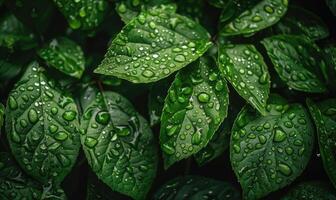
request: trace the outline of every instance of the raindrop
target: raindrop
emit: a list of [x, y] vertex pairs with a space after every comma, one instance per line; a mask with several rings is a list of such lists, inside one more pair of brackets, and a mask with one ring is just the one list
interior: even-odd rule
[[65, 111], [62, 116], [65, 120], [69, 121], [73, 121], [76, 117], [77, 113], [74, 111]]
[[91, 137], [86, 137], [85, 142], [84, 143], [87, 147], [92, 148], [96, 146], [98, 142], [95, 138]]
[[104, 111], [101, 111], [97, 113], [95, 118], [96, 122], [103, 125], [107, 125], [109, 123], [110, 119], [110, 114], [108, 112]]

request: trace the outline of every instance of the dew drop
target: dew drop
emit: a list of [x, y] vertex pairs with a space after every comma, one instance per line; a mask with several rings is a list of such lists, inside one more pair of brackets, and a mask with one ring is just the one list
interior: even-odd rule
[[92, 148], [96, 146], [98, 142], [95, 138], [91, 137], [86, 137], [85, 142], [84, 143], [87, 147]]
[[65, 111], [62, 116], [64, 120], [65, 119], [67, 121], [73, 121], [76, 117], [77, 113], [74, 111]]
[[110, 119], [110, 114], [108, 112], [104, 111], [101, 111], [97, 113], [95, 118], [96, 122], [103, 125], [107, 125], [109, 123]]
[[279, 171], [284, 175], [286, 176], [290, 176], [292, 172], [291, 168], [286, 164], [279, 164], [278, 167]]
[[286, 138], [286, 133], [283, 131], [277, 128], [274, 130], [274, 139], [273, 137], [274, 142], [281, 142], [285, 140]]
[[54, 137], [55, 139], [59, 141], [63, 141], [67, 139], [68, 138], [68, 134], [66, 132], [62, 131], [58, 132], [57, 132]]
[[38, 116], [37, 111], [33, 108], [29, 110], [28, 114], [28, 118], [31, 123], [35, 124], [38, 120]]
[[198, 99], [201, 103], [205, 103], [209, 102], [210, 98], [210, 96], [206, 93], [203, 92], [198, 95]]

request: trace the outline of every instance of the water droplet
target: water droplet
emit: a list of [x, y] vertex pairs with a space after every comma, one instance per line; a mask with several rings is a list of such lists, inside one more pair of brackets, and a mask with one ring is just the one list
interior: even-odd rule
[[166, 143], [167, 144], [163, 144], [162, 147], [162, 149], [166, 154], [171, 155], [175, 153], [175, 149]]
[[186, 60], [185, 56], [180, 54], [181, 55], [177, 55], [174, 59], [175, 61], [180, 62], [185, 62]]
[[210, 96], [206, 93], [203, 92], [198, 95], [198, 99], [201, 103], [205, 103], [209, 102], [210, 98]]
[[12, 130], [10, 136], [12, 141], [16, 143], [20, 143], [21, 140], [19, 135], [18, 134], [15, 130]]
[[86, 137], [85, 142], [84, 143], [87, 147], [92, 148], [96, 146], [98, 142], [95, 138], [91, 137]]
[[126, 5], [123, 3], [122, 3], [117, 7], [119, 8], [117, 8], [120, 13], [125, 13], [127, 10]]
[[261, 16], [256, 15], [256, 17], [255, 15], [252, 19], [253, 22], [258, 22], [262, 21], [262, 20]]
[[153, 77], [154, 76], [154, 72], [150, 70], [144, 70], [142, 73], [143, 76], [149, 78]]
[[267, 5], [266, 6], [265, 4], [264, 9], [267, 13], [271, 14], [275, 11], [274, 10], [271, 6]]
[[76, 118], [77, 114], [75, 111], [65, 111], [62, 116], [65, 120], [70, 121], [72, 121]]
[[330, 107], [332, 108], [328, 108], [324, 113], [329, 116], [335, 115], [336, 113], [336, 108]]
[[35, 109], [33, 108], [29, 110], [28, 114], [28, 118], [30, 122], [34, 124], [35, 123], [38, 121], [38, 115]]
[[72, 29], [77, 29], [81, 27], [81, 22], [73, 17], [69, 20], [69, 24]]
[[106, 111], [99, 111], [96, 115], [95, 119], [97, 123], [104, 125], [107, 125], [109, 123], [110, 119], [110, 114]]
[[259, 77], [259, 82], [260, 84], [264, 84], [268, 83], [268, 74], [269, 73], [265, 72]]
[[55, 115], [58, 113], [58, 108], [54, 107], [52, 109], [51, 107], [51, 112], [54, 116]]
[[259, 135], [258, 137], [259, 141], [261, 144], [265, 144], [267, 140], [267, 138], [263, 135]]
[[166, 132], [168, 136], [172, 136], [173, 135], [177, 132], [178, 126], [176, 125], [168, 125], [166, 128]]
[[68, 134], [66, 132], [62, 131], [58, 132], [57, 132], [54, 137], [56, 140], [63, 141], [67, 139], [68, 138]]
[[235, 153], [240, 153], [240, 151], [241, 149], [239, 145], [235, 144], [233, 146], [233, 151], [234, 149]]
[[278, 167], [279, 171], [284, 175], [286, 176], [290, 176], [292, 172], [291, 168], [286, 164], [279, 164]]
[[274, 130], [274, 139], [273, 137], [274, 142], [281, 142], [285, 140], [286, 138], [286, 133], [283, 131], [277, 128], [275, 129]]
[[200, 130], [198, 130], [193, 134], [192, 139], [192, 144], [197, 145], [198, 145], [202, 142], [201, 138], [202, 140], [202, 134]]
[[58, 128], [58, 126], [52, 124], [52, 125], [49, 126], [49, 130], [52, 134], [53, 133], [57, 132]]
[[10, 96], [8, 99], [9, 108], [13, 110], [17, 109], [18, 107], [18, 106], [17, 102], [13, 96]]
[[126, 126], [120, 126], [116, 127], [116, 132], [118, 136], [128, 136], [131, 132], [131, 130]]

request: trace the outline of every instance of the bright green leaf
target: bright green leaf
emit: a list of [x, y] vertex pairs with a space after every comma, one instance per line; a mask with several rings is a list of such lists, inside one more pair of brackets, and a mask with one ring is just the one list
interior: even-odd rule
[[16, 48], [24, 50], [30, 49], [35, 47], [37, 44], [35, 36], [12, 14], [6, 14], [1, 18], [0, 19], [0, 47], [4, 47], [10, 49]]
[[224, 76], [231, 84], [240, 95], [262, 114], [265, 113], [266, 103], [269, 95], [270, 89], [270, 76], [266, 65], [261, 54], [258, 51], [253, 45], [227, 45], [219, 47], [219, 68]]
[[286, 13], [288, 4], [288, 0], [262, 0], [253, 7], [246, 10], [234, 19], [227, 24], [221, 28], [220, 33], [225, 36], [248, 34], [254, 33], [271, 26], [279, 21], [282, 16]]
[[85, 68], [85, 61], [84, 54], [80, 46], [71, 40], [64, 37], [51, 40], [51, 42], [38, 51], [39, 56], [47, 62], [51, 66], [70, 76], [77, 78], [81, 78], [82, 75]]
[[151, 8], [152, 7], [163, 4], [168, 4], [172, 3], [172, 0], [117, 0], [116, 3], [116, 10], [119, 15], [121, 18], [125, 23], [129, 23], [133, 18], [137, 17], [142, 10], [146, 10]]
[[146, 120], [139, 114], [134, 109], [130, 102], [119, 94], [112, 92], [100, 92], [93, 88], [89, 87], [82, 96], [82, 105], [84, 112], [82, 120], [82, 133], [81, 137], [83, 149], [88, 160], [89, 164], [98, 177], [113, 190], [129, 196], [135, 199], [144, 199], [156, 174], [158, 158], [157, 151], [152, 132]]
[[329, 31], [327, 26], [320, 18], [320, 17], [306, 9], [300, 7], [294, 6], [290, 6], [288, 11], [286, 15], [280, 21], [280, 22], [275, 25], [275, 29], [277, 33], [287, 34], [304, 35], [314, 40], [324, 39], [325, 38], [329, 36]]
[[67, 0], [53, 0], [56, 4], [59, 9], [66, 18], [71, 28], [74, 29], [90, 30], [96, 28], [102, 21], [108, 8], [108, 4], [106, 0], [75, 0], [71, 1]]
[[95, 71], [97, 73], [115, 76], [136, 83], [144, 83], [157, 81], [166, 77], [178, 70], [184, 67], [202, 55], [211, 45], [208, 34], [205, 29], [195, 22], [186, 17], [184, 17], [173, 12], [175, 8], [171, 6], [161, 6], [142, 13], [123, 28], [113, 41], [104, 59], [101, 64]]
[[183, 199], [194, 200], [204, 199], [233, 200], [237, 200], [241, 199], [240, 192], [230, 184], [226, 182], [219, 181], [203, 177], [195, 176], [186, 176], [184, 177], [179, 177], [169, 181], [160, 188], [154, 195], [153, 200], [179, 200]]
[[326, 184], [322, 182], [305, 182], [295, 186], [288, 192], [285, 196], [280, 199], [282, 200], [336, 200], [336, 195], [335, 191]]
[[22, 168], [30, 175], [44, 184], [51, 182], [59, 184], [70, 171], [76, 160], [80, 146], [79, 133], [78, 134], [79, 123], [77, 113], [77, 109], [73, 99], [60, 90], [55, 84], [55, 82], [44, 74], [44, 69], [35, 62], [28, 67], [26, 72], [10, 93], [7, 101], [6, 112], [6, 128], [7, 136], [12, 151], [16, 159]]
[[164, 156], [165, 169], [178, 161], [188, 157], [196, 153], [208, 144], [209, 141], [215, 133], [226, 116], [228, 107], [228, 89], [225, 80], [221, 78], [218, 70], [213, 60], [203, 57], [178, 73], [168, 92], [161, 118], [160, 141]]
[[276, 70], [280, 77], [289, 87], [299, 91], [315, 93], [320, 93], [326, 90], [325, 84], [322, 82], [320, 74], [321, 74], [319, 67], [326, 64], [324, 62], [320, 57], [321, 53], [318, 47], [314, 43], [310, 41], [306, 38], [302, 36], [284, 35], [277, 35], [265, 39], [261, 42], [265, 47], [270, 58]]
[[57, 189], [52, 188], [49, 186], [44, 188], [36, 182], [24, 174], [21, 170], [16, 164], [9, 154], [4, 152], [0, 152], [0, 199], [6, 200], [10, 200], [29, 199], [53, 199], [56, 197], [60, 200], [65, 200], [66, 198], [63, 190], [59, 188]]
[[314, 102], [308, 99], [307, 102], [311, 115], [315, 122], [317, 128], [317, 132], [320, 152], [322, 159], [325, 171], [326, 171], [331, 181], [336, 188], [336, 174], [335, 170], [336, 162], [335, 156], [336, 144], [335, 146], [336, 138], [336, 99], [328, 99], [321, 102], [315, 104]]
[[251, 200], [261, 198], [272, 192], [284, 187], [295, 180], [302, 172], [306, 166], [310, 158], [312, 152], [314, 139], [314, 129], [308, 113], [302, 105], [298, 104], [289, 104], [283, 99], [277, 96], [271, 96], [268, 103], [266, 116], [262, 116], [249, 106], [244, 107], [235, 121], [232, 131], [230, 146], [230, 156], [232, 167], [242, 187], [245, 198]]

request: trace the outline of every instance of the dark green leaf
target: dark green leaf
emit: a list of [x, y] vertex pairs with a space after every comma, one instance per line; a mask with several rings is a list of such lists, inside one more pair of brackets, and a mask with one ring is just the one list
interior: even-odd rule
[[71, 28], [74, 29], [90, 30], [96, 28], [102, 21], [104, 17], [108, 7], [107, 1], [103, 0], [75, 0], [71, 1], [67, 0], [53, 0], [66, 18]]
[[270, 90], [270, 76], [266, 65], [261, 54], [257, 50], [253, 45], [227, 45], [219, 47], [219, 68], [222, 73], [240, 95], [262, 114], [265, 114], [266, 104]]
[[334, 44], [330, 44], [323, 48], [323, 55], [324, 59], [327, 64], [325, 67], [326, 68], [321, 67], [323, 74], [329, 85], [330, 86], [335, 90], [336, 88], [336, 45]]
[[322, 82], [319, 68], [321, 65], [325, 65], [324, 61], [320, 58], [321, 53], [318, 47], [314, 43], [310, 41], [306, 38], [302, 36], [282, 35], [277, 35], [265, 39], [261, 42], [265, 47], [270, 58], [276, 70], [280, 77], [289, 87], [299, 91], [315, 93], [320, 93], [326, 90], [325, 84]]
[[17, 76], [21, 71], [21, 66], [15, 63], [11, 63], [6, 61], [7, 60], [0, 60], [0, 81], [3, 81], [10, 80]]
[[166, 168], [178, 161], [188, 157], [196, 153], [204, 147], [205, 147], [227, 115], [228, 103], [228, 89], [225, 80], [222, 79], [216, 66], [212, 59], [208, 59], [203, 57], [195, 62], [189, 67], [179, 72], [176, 77], [169, 90], [166, 98], [161, 120], [160, 139], [161, 147], [164, 153], [164, 163]]
[[137, 17], [142, 10], [146, 10], [152, 7], [163, 4], [167, 4], [172, 3], [172, 0], [117, 0], [116, 3], [116, 10], [119, 15], [121, 18], [125, 23], [129, 23], [133, 18]]
[[230, 184], [226, 182], [223, 182], [203, 177], [193, 176], [186, 176], [184, 177], [179, 177], [169, 181], [160, 188], [155, 194], [153, 200], [179, 200], [183, 199], [194, 200], [206, 199], [231, 200], [237, 200], [241, 199], [239, 191]]
[[227, 24], [221, 28], [220, 33], [225, 36], [248, 34], [254, 33], [271, 26], [279, 21], [282, 16], [286, 13], [288, 4], [288, 0], [262, 0], [253, 7], [246, 10], [234, 19]]
[[97, 73], [115, 76], [136, 83], [144, 83], [157, 81], [166, 77], [200, 57], [211, 45], [208, 34], [205, 29], [195, 22], [190, 19], [174, 13], [175, 8], [171, 6], [161, 6], [142, 13], [123, 28], [113, 41], [104, 59], [101, 64], [95, 71]]
[[311, 115], [315, 122], [317, 128], [317, 132], [320, 152], [325, 170], [327, 173], [331, 181], [336, 188], [336, 174], [335, 170], [336, 162], [335, 156], [336, 145], [336, 99], [329, 99], [315, 104], [314, 102], [308, 99], [307, 102]]
[[24, 50], [30, 49], [36, 46], [37, 46], [36, 38], [34, 37], [33, 33], [32, 33], [12, 14], [5, 14], [0, 20], [0, 47], [4, 47], [10, 49], [16, 48]]
[[16, 159], [22, 168], [30, 175], [44, 184], [51, 182], [59, 184], [70, 171], [76, 160], [80, 146], [79, 134], [78, 131], [79, 125], [76, 106], [73, 99], [69, 96], [60, 91], [53, 80], [49, 78], [43, 73], [44, 69], [35, 62], [28, 67], [26, 72], [10, 93], [7, 101], [6, 116], [6, 128], [7, 136], [12, 151]]
[[149, 94], [148, 101], [148, 112], [150, 119], [150, 125], [153, 126], [159, 123], [163, 108], [165, 99], [166, 95], [167, 97], [167, 92], [169, 88], [171, 81], [169, 81], [166, 79], [164, 79], [151, 87]]
[[336, 0], [326, 0], [326, 2], [333, 14], [336, 16]]
[[157, 151], [152, 132], [147, 122], [141, 115], [136, 112], [130, 102], [119, 94], [112, 92], [100, 92], [93, 88], [89, 87], [85, 92], [82, 98], [82, 105], [84, 112], [82, 123], [83, 134], [81, 136], [83, 148], [89, 163], [91, 167], [98, 177], [113, 190], [129, 196], [135, 199], [144, 199], [151, 185], [156, 173], [158, 158]]
[[262, 116], [249, 106], [244, 107], [235, 121], [232, 131], [230, 146], [230, 158], [233, 169], [243, 189], [245, 198], [251, 200], [260, 198], [287, 185], [295, 180], [302, 172], [306, 166], [312, 153], [314, 137], [314, 130], [308, 113], [302, 105], [298, 104], [289, 104], [283, 99], [277, 96], [271, 96], [268, 103], [266, 116]]
[[39, 56], [46, 61], [49, 65], [70, 76], [77, 78], [81, 78], [82, 75], [85, 68], [85, 61], [84, 54], [80, 46], [76, 44], [76, 43], [69, 39], [64, 37], [53, 39], [50, 43], [38, 51]]
[[49, 187], [43, 187], [36, 182], [25, 175], [12, 159], [9, 154], [4, 152], [0, 152], [0, 199], [5, 200], [10, 200], [33, 199], [38, 199], [42, 200], [49, 199], [60, 199], [58, 200], [66, 199], [64, 192], [61, 188], [56, 189]]
[[276, 32], [284, 34], [304, 35], [314, 40], [317, 40], [325, 38], [329, 36], [329, 31], [327, 26], [320, 18], [320, 17], [311, 12], [310, 11], [300, 7], [294, 6], [290, 6], [288, 11], [286, 15], [280, 21], [280, 22], [276, 24], [275, 28]]
[[321, 182], [305, 182], [296, 186], [292, 189], [291, 189], [289, 193], [280, 199], [282, 200], [336, 200], [336, 195], [335, 191], [326, 184]]
[[1, 128], [3, 124], [4, 120], [4, 117], [5, 107], [3, 106], [4, 105], [0, 103], [0, 136], [1, 134]]
[[234, 0], [209, 0], [209, 3], [214, 6], [220, 8], [225, 8], [228, 4], [232, 2]]
[[193, 19], [198, 22], [204, 19], [204, 14], [203, 9], [205, 6], [205, 1], [203, 0], [178, 0], [177, 5], [178, 9], [177, 12], [185, 16], [187, 16]]

